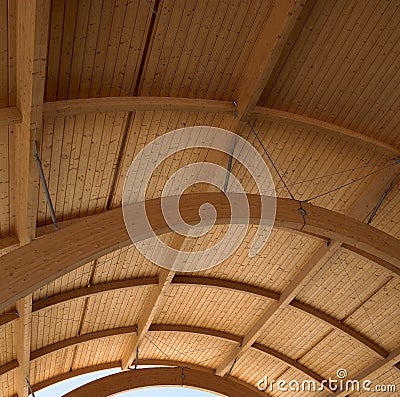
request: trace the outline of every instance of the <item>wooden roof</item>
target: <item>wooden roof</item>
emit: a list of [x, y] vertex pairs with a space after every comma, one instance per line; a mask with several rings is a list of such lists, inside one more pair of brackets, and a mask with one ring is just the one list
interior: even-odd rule
[[[377, 384], [395, 384], [400, 391], [400, 132], [400, 67], [400, 1], [319, 0], [221, 0], [0, 0], [0, 271], [0, 397], [28, 397], [27, 377], [35, 390], [69, 377], [98, 369], [133, 365], [138, 347], [139, 363], [190, 367], [195, 380], [199, 370], [212, 391], [217, 378], [227, 375], [251, 393], [263, 375], [278, 379], [327, 379], [344, 367], [351, 379], [368, 377]], [[270, 166], [278, 197], [278, 221], [264, 249], [254, 257], [247, 256], [258, 225], [251, 224], [239, 249], [215, 268], [191, 273], [170, 272], [151, 263], [129, 241], [121, 218], [122, 188], [134, 155], [156, 138], [179, 128], [198, 125], [225, 128], [239, 135], [256, 148]], [[227, 168], [228, 156], [211, 149], [187, 149], [166, 160], [153, 174], [145, 196], [156, 214], [163, 187], [175, 171], [194, 162], [212, 162]], [[214, 245], [227, 231], [226, 216], [221, 214], [219, 223], [202, 239], [184, 239], [158, 225], [165, 243], [193, 252]], [[231, 171], [242, 182], [255, 215], [259, 191], [254, 180], [239, 162], [233, 162]], [[210, 198], [225, 212], [222, 194], [202, 184], [187, 191], [191, 204]], [[54, 233], [51, 215], [35, 162], [35, 141], [60, 230]], [[297, 212], [301, 201], [307, 210], [304, 219]], [[270, 164], [263, 147], [267, 149], [277, 169]], [[268, 392], [273, 397], [281, 395], [279, 391]], [[313, 396], [320, 393], [287, 394]], [[197, 216], [186, 206], [188, 216]], [[291, 199], [283, 180], [296, 200]]]

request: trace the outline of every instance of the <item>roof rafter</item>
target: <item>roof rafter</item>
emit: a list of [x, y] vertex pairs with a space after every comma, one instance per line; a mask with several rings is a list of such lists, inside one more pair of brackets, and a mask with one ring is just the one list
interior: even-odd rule
[[136, 350], [140, 345], [144, 339], [146, 334], [149, 329], [152, 322], [159, 309], [164, 297], [166, 291], [171, 282], [175, 272], [164, 269], [159, 269], [161, 270], [158, 283], [152, 290], [149, 295], [139, 317], [136, 334], [131, 336], [129, 341], [126, 346], [122, 358], [122, 369], [126, 370], [131, 365], [136, 353]]
[[337, 252], [338, 244], [330, 247], [325, 244], [321, 244], [319, 248], [313, 253], [293, 279], [283, 291], [279, 300], [273, 303], [250, 329], [244, 337], [242, 343], [237, 346], [230, 351], [227, 356], [217, 369], [216, 374], [220, 376], [224, 376], [234, 364], [256, 341], [262, 332], [265, 326], [273, 321], [291, 302], [311, 277], [318, 265], [322, 262], [326, 263]]
[[253, 111], [268, 81], [271, 77], [282, 55], [288, 45], [288, 40], [292, 32], [305, 16], [303, 13], [308, 14], [311, 2], [307, 1], [302, 2], [289, 0], [276, 0], [270, 5], [269, 14], [264, 23], [259, 35], [258, 40], [251, 53], [246, 66], [241, 76], [235, 93], [235, 97], [237, 104], [238, 116], [237, 118], [239, 122], [247, 122], [248, 117]]
[[[220, 366], [216, 369], [216, 375], [224, 376], [235, 363], [253, 344], [261, 334], [267, 325], [271, 323], [282, 311], [286, 307], [293, 301], [296, 296], [304, 287], [310, 278], [314, 276], [315, 271], [326, 265], [329, 261], [338, 251], [342, 244], [338, 241], [331, 241], [328, 246], [323, 242], [308, 259], [300, 270], [282, 292], [279, 300], [269, 307], [259, 319], [251, 328], [244, 337], [242, 343], [231, 350]], [[386, 186], [397, 174], [398, 170], [394, 167], [384, 175], [375, 176], [368, 189], [352, 205], [348, 211], [349, 215], [362, 220], [370, 213], [381, 196]], [[359, 200], [363, 205], [357, 205]], [[306, 225], [308, 220], [306, 215]]]

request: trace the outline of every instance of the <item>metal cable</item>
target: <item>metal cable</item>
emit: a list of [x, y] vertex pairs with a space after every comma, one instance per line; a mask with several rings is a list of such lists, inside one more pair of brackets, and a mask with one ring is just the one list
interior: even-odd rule
[[307, 199], [301, 200], [303, 202], [309, 202], [313, 200], [324, 196], [343, 188], [360, 181], [365, 179], [386, 169], [396, 165], [400, 163], [400, 159], [398, 159], [386, 166], [362, 176], [355, 179], [342, 185], [328, 191], [315, 196]]
[[271, 156], [263, 143], [254, 129], [250, 121], [247, 121], [248, 126], [249, 126], [252, 133], [253, 133], [263, 149], [266, 155], [271, 163], [277, 174], [283, 184], [289, 195], [293, 200], [296, 200], [283, 178]]

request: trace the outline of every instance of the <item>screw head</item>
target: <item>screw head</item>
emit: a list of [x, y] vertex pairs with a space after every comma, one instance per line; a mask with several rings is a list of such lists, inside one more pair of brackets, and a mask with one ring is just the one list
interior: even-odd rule
[[306, 210], [300, 207], [299, 209], [298, 207], [298, 211], [300, 215], [304, 216], [308, 215], [307, 214]]

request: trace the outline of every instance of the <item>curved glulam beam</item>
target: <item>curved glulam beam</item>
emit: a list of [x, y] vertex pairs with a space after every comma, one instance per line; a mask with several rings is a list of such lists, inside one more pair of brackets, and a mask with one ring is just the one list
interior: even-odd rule
[[[41, 300], [33, 304], [32, 310], [34, 313], [39, 311], [78, 299], [112, 291], [124, 289], [129, 289], [141, 286], [152, 286], [158, 283], [158, 277], [143, 278], [114, 281], [112, 282], [85, 287], [55, 295]], [[279, 294], [266, 289], [238, 282], [215, 278], [196, 277], [183, 275], [175, 275], [172, 281], [171, 285], [180, 286], [211, 287], [227, 289], [237, 292], [241, 292], [259, 297], [277, 301], [281, 298]], [[320, 320], [366, 347], [379, 356], [383, 358], [387, 356], [387, 352], [370, 340], [350, 327], [309, 305], [294, 300], [288, 305], [300, 311]], [[15, 312], [0, 315], [0, 325], [8, 323], [14, 320], [18, 319], [18, 314]]]
[[[0, 257], [0, 268], [2, 272], [0, 283], [0, 310], [7, 308], [23, 297], [67, 273], [93, 260], [125, 246], [131, 244], [123, 219], [122, 212], [120, 208], [100, 214], [83, 218], [59, 231], [36, 240], [29, 244]], [[360, 255], [366, 254], [378, 258], [382, 267], [384, 262], [389, 262], [400, 276], [400, 240], [373, 227], [341, 214], [306, 203], [301, 204], [306, 213], [304, 218], [299, 212], [299, 203], [293, 200], [278, 198], [275, 226], [335, 240], [357, 250]], [[211, 203], [216, 208], [218, 224], [239, 223], [244, 221], [241, 215], [238, 219], [231, 219], [230, 207], [224, 193], [194, 193], [181, 196], [180, 207], [182, 217], [190, 224], [195, 224], [199, 221], [198, 210], [204, 202]], [[164, 218], [159, 198], [146, 201], [147, 215], [155, 233], [161, 234], [171, 231]], [[249, 224], [258, 224], [260, 219], [260, 197], [256, 195], [247, 195], [250, 212]], [[138, 218], [134, 216], [135, 211], [140, 211], [141, 203], [132, 205], [133, 220]], [[238, 194], [228, 194], [231, 201], [237, 201]], [[207, 221], [205, 216], [202, 221]]]
[[332, 135], [350, 138], [355, 140], [375, 147], [379, 149], [398, 156], [400, 153], [400, 148], [391, 145], [379, 140], [358, 132], [333, 124], [312, 118], [276, 109], [261, 107], [256, 107], [253, 112], [253, 116], [260, 117], [286, 123], [320, 132], [325, 132]]
[[[202, 112], [224, 114], [231, 114], [234, 121], [234, 108], [231, 102], [201, 99], [168, 97], [103, 97], [99, 98], [75, 99], [43, 103], [43, 119], [72, 116], [82, 114], [108, 112], [149, 111], [175, 111]], [[329, 134], [343, 138], [348, 138], [398, 156], [400, 152], [400, 148], [391, 145], [379, 140], [358, 132], [333, 124], [316, 119], [297, 114], [275, 109], [256, 106], [249, 114], [260, 119], [269, 119]], [[21, 116], [17, 108], [0, 109], [0, 125], [13, 124], [21, 122]]]
[[[79, 345], [83, 343], [110, 337], [132, 334], [136, 332], [136, 327], [124, 327], [120, 328], [110, 329], [82, 335], [61, 341], [32, 352], [31, 353], [31, 361], [33, 361], [60, 350]], [[192, 334], [204, 335], [221, 339], [237, 343], [241, 343], [243, 337], [217, 330], [199, 327], [181, 325], [159, 324], [152, 324], [149, 329], [149, 332], [182, 332]], [[254, 344], [252, 347], [256, 350], [265, 354], [295, 369], [319, 382], [323, 381], [323, 377], [296, 361], [266, 346], [259, 344]], [[6, 364], [0, 368], [0, 375], [15, 368], [15, 363], [11, 362]]]
[[103, 97], [99, 98], [76, 99], [51, 102], [45, 102], [43, 106], [43, 118], [46, 119], [58, 117], [64, 117], [89, 113], [116, 112], [141, 111], [180, 111], [197, 112], [218, 113], [227, 114], [231, 113], [233, 118], [234, 107], [231, 102], [189, 98], [159, 97]]
[[63, 397], [85, 397], [89, 396], [104, 397], [139, 388], [158, 386], [185, 386], [205, 390], [232, 397], [241, 397], [245, 396], [254, 397], [264, 397], [267, 395], [260, 391], [255, 387], [232, 378], [221, 378], [206, 371], [202, 371], [189, 368], [182, 369], [177, 367], [173, 368], [152, 368], [138, 369], [134, 371], [127, 371], [107, 376], [86, 384], [64, 395]]
[[[145, 278], [141, 278], [124, 280], [120, 280], [102, 284], [92, 285], [74, 290], [69, 291], [40, 300], [34, 303], [32, 310], [35, 312], [57, 305], [77, 299], [116, 290], [127, 289], [143, 286], [150, 286], [158, 284], [158, 277], [149, 277]], [[0, 317], [0, 325], [1, 323], [1, 315]]]

